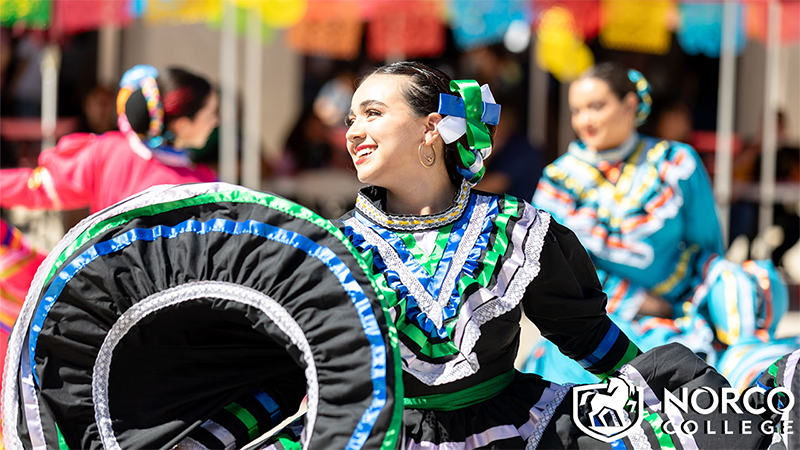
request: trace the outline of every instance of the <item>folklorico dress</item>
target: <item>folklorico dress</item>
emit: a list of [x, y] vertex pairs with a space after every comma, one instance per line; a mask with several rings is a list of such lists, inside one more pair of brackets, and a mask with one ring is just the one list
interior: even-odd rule
[[[567, 153], [546, 167], [532, 202], [575, 233], [592, 258], [604, 290], [609, 298], [607, 309], [613, 320], [644, 350], [672, 341], [684, 342], [714, 366], [721, 356], [720, 350], [739, 344], [757, 344], [760, 348], [772, 338], [778, 322], [788, 305], [787, 289], [770, 261], [749, 261], [743, 265], [731, 263], [720, 256], [723, 252], [722, 238], [709, 178], [696, 152], [689, 145], [654, 138], [633, 133], [620, 147], [600, 152], [589, 151], [580, 140], [571, 143]], [[544, 343], [533, 350], [526, 370], [559, 380], [589, 380], [576, 365], [561, 356], [553, 346]], [[639, 317], [637, 313], [648, 291], [673, 303], [676, 321]], [[792, 340], [786, 349], [749, 371], [750, 382], [778, 356], [798, 346]]]
[[[552, 219], [549, 214], [515, 198], [472, 191], [465, 181], [448, 211], [428, 216], [399, 216], [385, 213], [385, 190], [369, 186], [359, 193], [355, 209], [341, 218], [345, 234], [374, 268], [399, 336], [405, 391], [405, 448], [474, 448], [478, 447], [531, 448], [593, 447], [608, 445], [582, 435], [569, 418], [573, 402], [572, 384], [561, 385], [513, 370], [520, 339], [519, 324], [523, 311], [547, 339], [587, 370], [602, 379], [616, 373], [650, 374], [663, 358], [641, 352], [605, 314], [606, 299], [589, 258], [573, 233]], [[673, 371], [683, 383], [701, 376], [709, 386], [720, 385], [725, 381], [682, 346], [659, 349], [676, 365], [660, 369]], [[618, 442], [655, 442], [660, 430], [644, 420], [631, 439], [625, 438]]]
[[522, 447], [530, 440], [535, 446], [549, 420], [569, 388], [515, 372], [513, 365], [518, 350], [522, 309], [546, 337], [596, 375], [609, 374], [639, 354], [638, 348], [609, 320], [604, 311], [605, 297], [594, 275], [590, 260], [573, 234], [525, 202], [509, 196], [488, 195], [472, 191], [464, 181], [451, 208], [439, 214], [421, 217], [391, 215], [384, 212], [385, 190], [367, 187], [359, 193], [355, 209], [341, 218], [346, 235], [378, 272], [400, 340], [406, 400], [406, 438], [411, 449], [453, 443], [486, 443], [500, 441], [511, 447]]

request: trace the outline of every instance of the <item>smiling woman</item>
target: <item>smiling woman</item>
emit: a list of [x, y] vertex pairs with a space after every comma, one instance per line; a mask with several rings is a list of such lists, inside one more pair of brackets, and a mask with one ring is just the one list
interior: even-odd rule
[[635, 127], [634, 123], [638, 102], [636, 95], [633, 91], [629, 91], [621, 97], [603, 80], [591, 77], [579, 79], [571, 85], [569, 95], [572, 126], [585, 145], [595, 151], [607, 150], [618, 146], [631, 134]]
[[[446, 149], [437, 131], [437, 124], [443, 119], [439, 113], [423, 113], [414, 109], [406, 100], [406, 93], [411, 87], [408, 77], [377, 73], [363, 81], [353, 97], [352, 108], [347, 119], [348, 129], [346, 134], [348, 151], [353, 158], [360, 182], [385, 187], [390, 195], [390, 200], [400, 213], [417, 214], [429, 214], [445, 209], [450, 203], [456, 190], [448, 175], [447, 163], [443, 153]], [[418, 176], [420, 165], [428, 171]]]

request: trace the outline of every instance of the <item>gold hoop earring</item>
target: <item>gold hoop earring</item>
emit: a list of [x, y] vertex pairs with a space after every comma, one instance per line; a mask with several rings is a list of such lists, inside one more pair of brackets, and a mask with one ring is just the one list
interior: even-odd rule
[[433, 156], [429, 157], [430, 156], [425, 156], [423, 161], [422, 149], [424, 142], [418, 147], [418, 155], [421, 165], [426, 168], [431, 168], [434, 166], [436, 159], [436, 150], [432, 143], [431, 147], [433, 151]]

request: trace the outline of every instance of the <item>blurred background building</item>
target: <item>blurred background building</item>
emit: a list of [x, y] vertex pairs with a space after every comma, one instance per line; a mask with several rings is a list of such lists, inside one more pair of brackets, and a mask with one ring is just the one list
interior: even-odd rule
[[[798, 308], [800, 257], [800, 1], [551, 0], [0, 0], [0, 167], [35, 166], [38, 152], [65, 134], [77, 131], [101, 133], [115, 127], [115, 91], [122, 72], [136, 64], [185, 66], [215, 80], [221, 91], [221, 125], [207, 146], [194, 152], [196, 159], [216, 167], [221, 180], [279, 193], [334, 219], [351, 207], [359, 184], [346, 151], [343, 122], [355, 84], [365, 69], [396, 60], [415, 59], [441, 68], [457, 78], [473, 78], [489, 84], [504, 110], [494, 155], [489, 159], [487, 176], [479, 188], [531, 198], [543, 167], [563, 152], [573, 137], [566, 100], [568, 83], [597, 61], [615, 61], [644, 73], [653, 88], [654, 112], [642, 132], [690, 143], [700, 152], [712, 177], [732, 259], [773, 257], [792, 283], [793, 310]], [[7, 211], [2, 214], [28, 232], [44, 248], [52, 246], [85, 212], [53, 214]]]

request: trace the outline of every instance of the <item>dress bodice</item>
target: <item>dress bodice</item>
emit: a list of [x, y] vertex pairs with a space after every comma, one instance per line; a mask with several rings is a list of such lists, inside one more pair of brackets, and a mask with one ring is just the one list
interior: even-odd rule
[[568, 152], [546, 168], [533, 202], [538, 207], [549, 211], [559, 221], [574, 231], [589, 252], [598, 269], [625, 278], [632, 284], [672, 300], [678, 299], [697, 283], [703, 261], [722, 251], [721, 233], [708, 176], [696, 152], [688, 145], [634, 134], [618, 148], [598, 153], [589, 151], [578, 141], [571, 143]]
[[[590, 261], [572, 233], [550, 220], [550, 215], [514, 197], [476, 192], [465, 182], [458, 191], [451, 207], [441, 213], [425, 216], [398, 216], [385, 212], [385, 190], [371, 187], [360, 191], [355, 209], [340, 219], [346, 235], [372, 265], [398, 331], [407, 397], [464, 390], [512, 371], [519, 343], [520, 304], [525, 304], [525, 312], [548, 338], [564, 346], [564, 350], [577, 360], [587, 358], [613, 326], [604, 313], [605, 296], [600, 289]], [[617, 334], [621, 336], [615, 352], [601, 363], [590, 358], [584, 363], [601, 373], [613, 366], [629, 351], [636, 352], [622, 333], [611, 334], [610, 343], [617, 344]], [[576, 311], [563, 311], [570, 302], [580, 302], [582, 321], [575, 329], [565, 330]]]

